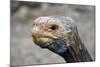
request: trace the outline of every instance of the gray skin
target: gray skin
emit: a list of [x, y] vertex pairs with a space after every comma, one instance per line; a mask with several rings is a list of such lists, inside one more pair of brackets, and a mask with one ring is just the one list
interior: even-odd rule
[[42, 48], [46, 48], [59, 55], [65, 59], [65, 61], [69, 63], [74, 62], [83, 62], [92, 61], [92, 59], [89, 53], [85, 47], [83, 43], [82, 43], [77, 30], [77, 26], [75, 22], [71, 17], [59, 16], [46, 16], [50, 18], [55, 18], [56, 20], [56, 18], [61, 20], [63, 24], [61, 28], [62, 28], [62, 32], [65, 31], [66, 31], [70, 30], [71, 32], [69, 35], [75, 34], [74, 35], [72, 38], [75, 40], [74, 43], [71, 43], [71, 39], [70, 41], [67, 36], [63, 36], [56, 39], [52, 39], [50, 42], [44, 43], [35, 43], [38, 45]]

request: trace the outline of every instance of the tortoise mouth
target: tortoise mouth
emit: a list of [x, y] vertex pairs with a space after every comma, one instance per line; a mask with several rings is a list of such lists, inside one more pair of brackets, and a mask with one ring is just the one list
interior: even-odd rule
[[34, 43], [42, 48], [46, 48], [50, 45], [50, 41], [51, 42], [55, 39], [48, 37], [38, 37], [40, 36], [37, 37], [33, 35], [32, 34], [32, 39]]
[[55, 39], [47, 37], [39, 37], [31, 36], [33, 37], [33, 41], [34, 43], [42, 48], [46, 48], [56, 53], [61, 53], [66, 51], [67, 50], [65, 41], [61, 39]]

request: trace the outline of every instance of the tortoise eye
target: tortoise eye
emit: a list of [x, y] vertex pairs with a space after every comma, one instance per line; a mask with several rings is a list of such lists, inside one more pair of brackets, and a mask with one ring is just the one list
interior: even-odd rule
[[52, 30], [57, 30], [58, 29], [58, 25], [52, 24], [50, 28]]

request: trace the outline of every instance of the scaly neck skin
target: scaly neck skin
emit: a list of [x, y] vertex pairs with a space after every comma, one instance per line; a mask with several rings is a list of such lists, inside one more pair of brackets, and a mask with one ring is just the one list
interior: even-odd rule
[[58, 54], [63, 57], [66, 62], [69, 63], [75, 62], [75, 60], [72, 54], [69, 50], [68, 48], [65, 52]]
[[48, 46], [48, 49], [57, 54], [64, 58], [64, 59], [67, 63], [78, 62], [85, 62], [92, 61], [92, 59], [84, 45], [82, 43], [80, 44], [81, 48], [79, 46], [78, 50], [79, 48], [79, 53], [75, 53], [77, 52], [72, 48], [74, 47], [70, 46], [66, 47], [66, 43], [63, 42], [65, 41], [58, 40], [57, 41]]
[[92, 59], [87, 50], [85, 49], [87, 48], [80, 50], [80, 54], [78, 55], [77, 56], [75, 52], [74, 54], [74, 51], [69, 47], [70, 48], [66, 48], [68, 49], [64, 52], [57, 54], [59, 55], [64, 58], [64, 59], [67, 63], [78, 62], [87, 62], [92, 61]]
[[[48, 46], [49, 50], [51, 50], [53, 52], [61, 56], [61, 57], [64, 58], [64, 59], [67, 63], [78, 62], [79, 60], [75, 58], [75, 55], [73, 56], [72, 52], [73, 53], [70, 48], [67, 48], [65, 50], [62, 50], [62, 52], [59, 52], [57, 50], [53, 49], [54, 47], [53, 46], [54, 46], [54, 44], [53, 45]], [[53, 47], [53, 48], [52, 48]]]
[[48, 49], [57, 54], [64, 58], [67, 63], [76, 62], [80, 61], [78, 60], [80, 59], [76, 59], [75, 53], [73, 49], [70, 48], [72, 47], [67, 47], [66, 42], [65, 41], [60, 39], [59, 41], [59, 39], [57, 40], [56, 41], [51, 43], [48, 47]]

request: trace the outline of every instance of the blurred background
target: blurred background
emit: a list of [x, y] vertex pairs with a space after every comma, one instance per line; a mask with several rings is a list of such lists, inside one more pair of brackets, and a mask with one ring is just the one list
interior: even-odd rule
[[94, 61], [95, 59], [95, 7], [90, 5], [82, 5], [66, 4], [49, 3], [38, 2], [18, 1], [11, 0], [11, 6], [10, 4], [11, 12], [11, 23], [10, 21], [11, 27], [10, 31], [11, 33], [10, 45], [11, 53], [10, 51], [11, 58], [10, 56], [11, 61], [11, 65], [24, 65], [43, 64], [60, 63], [65, 63], [64, 59], [56, 54], [52, 52], [47, 49], [43, 49], [38, 46], [32, 42], [31, 31], [32, 26], [32, 22], [30, 22], [38, 17], [42, 16], [46, 16], [59, 15], [69, 16], [73, 18], [76, 21], [78, 29], [79, 34], [82, 40], [89, 52], [93, 59]]

